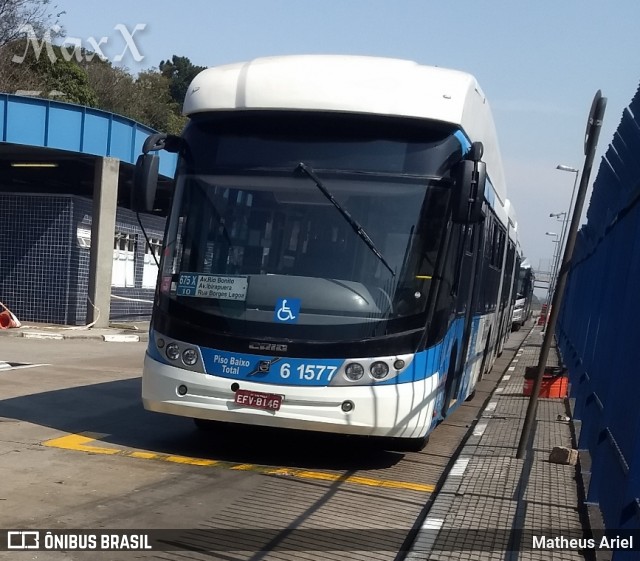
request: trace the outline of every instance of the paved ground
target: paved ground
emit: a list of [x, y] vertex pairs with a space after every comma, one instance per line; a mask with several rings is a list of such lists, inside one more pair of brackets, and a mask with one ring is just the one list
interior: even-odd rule
[[[146, 328], [142, 324], [138, 331], [121, 326], [108, 330], [61, 330], [53, 326], [30, 326], [20, 330], [21, 339], [0, 339], [0, 527], [77, 528], [193, 528], [196, 534], [173, 536], [195, 550], [148, 554], [52, 552], [2, 556], [8, 559], [130, 559], [151, 557], [164, 560], [205, 559], [404, 559], [406, 553], [388, 550], [408, 546], [412, 527], [420, 527], [406, 560], [583, 560], [589, 553], [557, 541], [584, 537], [575, 467], [549, 463], [552, 446], [573, 446], [563, 399], [541, 399], [527, 455], [522, 461], [514, 458], [528, 401], [522, 394], [524, 368], [536, 364], [542, 337], [536, 327], [522, 343], [522, 334], [515, 334], [491, 373], [480, 383], [475, 401], [462, 407], [436, 430], [428, 447], [422, 453], [404, 454], [377, 451], [327, 440], [286, 439], [263, 432], [256, 440], [245, 432], [207, 436], [194, 431], [189, 420], [144, 412], [139, 403], [139, 376]], [[255, 535], [255, 528], [334, 527], [360, 528], [367, 547], [359, 552], [306, 551], [299, 548], [258, 555], [254, 552], [205, 551], [223, 528], [244, 528]], [[353, 535], [327, 533], [302, 536], [317, 541], [353, 540]], [[276, 542], [270, 533], [260, 543], [282, 546], [281, 529]], [[370, 543], [381, 539], [378, 552]], [[113, 335], [135, 336], [114, 340]], [[238, 533], [225, 537], [237, 541]]]
[[[537, 365], [542, 337], [539, 328], [535, 328], [529, 335], [502, 377], [468, 440], [428, 513], [408, 560], [540, 561], [555, 560], [581, 560], [586, 558], [578, 541], [573, 549], [557, 540], [584, 539], [587, 535], [583, 529], [575, 466], [554, 464], [548, 461], [550, 452], [554, 446], [572, 447], [570, 424], [564, 418], [567, 414], [563, 399], [540, 399], [526, 459], [518, 460], [515, 456], [529, 399], [523, 396], [524, 367]], [[552, 350], [548, 366], [557, 365], [556, 353]], [[559, 543], [566, 547], [552, 547]]]
[[[192, 551], [177, 550], [153, 553], [12, 552], [0, 553], [0, 558], [66, 561], [87, 559], [124, 560], [151, 557], [164, 560], [207, 559], [322, 559], [399, 560], [429, 506], [437, 503], [435, 492], [470, 430], [479, 430], [479, 414], [517, 349], [523, 333], [515, 334], [491, 373], [478, 386], [476, 396], [437, 428], [424, 452], [407, 454], [375, 448], [350, 440], [246, 429], [200, 434], [187, 419], [145, 412], [140, 405], [140, 369], [145, 346], [143, 342], [111, 343], [91, 332], [89, 340], [64, 336], [60, 338], [35, 340], [27, 337], [0, 337], [0, 357], [7, 365], [0, 373], [0, 528], [104, 529], [111, 528], [173, 528], [182, 534], [164, 533], [181, 547], [190, 546]], [[281, 547], [298, 539], [316, 542], [316, 551], [297, 546], [285, 551]], [[61, 332], [52, 326], [40, 326], [34, 331], [56, 336]], [[235, 547], [219, 545], [229, 527]], [[246, 542], [248, 551], [235, 552], [239, 539]], [[255, 529], [273, 529], [269, 535], [257, 535]], [[290, 528], [302, 528], [303, 534], [291, 535]], [[352, 544], [347, 552], [339, 545], [346, 540]], [[360, 540], [362, 550], [354, 551], [353, 542]], [[257, 553], [256, 549], [275, 549], [274, 551]]]

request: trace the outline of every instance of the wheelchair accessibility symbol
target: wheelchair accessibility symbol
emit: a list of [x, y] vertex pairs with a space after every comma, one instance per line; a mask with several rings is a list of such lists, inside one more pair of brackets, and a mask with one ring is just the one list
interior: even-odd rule
[[274, 321], [282, 323], [296, 323], [298, 318], [301, 305], [301, 299], [279, 299], [276, 304], [274, 316]]

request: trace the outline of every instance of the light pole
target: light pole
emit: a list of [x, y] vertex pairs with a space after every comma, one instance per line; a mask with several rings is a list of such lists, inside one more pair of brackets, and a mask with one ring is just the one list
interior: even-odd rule
[[569, 222], [569, 216], [571, 216], [577, 184], [578, 183], [579, 169], [561, 164], [556, 166], [557, 170], [575, 173], [575, 176], [570, 203], [566, 213], [558, 213], [555, 217], [559, 214], [564, 214], [564, 218], [563, 223], [560, 240], [560, 244], [558, 253], [559, 257], [562, 253], [566, 243], [566, 235]]
[[[557, 245], [553, 260], [552, 267], [552, 273], [550, 285], [550, 294], [552, 294], [556, 283], [557, 273], [561, 254], [563, 246], [562, 242], [564, 235], [564, 229], [566, 222], [567, 218], [567, 212], [561, 212], [559, 213], [550, 213], [549, 217], [554, 217], [562, 222], [561, 237], [560, 235], [559, 245]], [[549, 304], [551, 300], [549, 297]], [[547, 235], [551, 235], [548, 232]]]
[[545, 232], [545, 235], [555, 237], [553, 241], [555, 246], [551, 262], [552, 267], [550, 273], [548, 291], [547, 296], [545, 321], [544, 322], [542, 332], [544, 332], [546, 328], [546, 324], [550, 313], [550, 305], [551, 305], [553, 289], [555, 284], [556, 267], [557, 257], [560, 251], [559, 234], [552, 232]]
[[[592, 168], [607, 101], [598, 90], [595, 94], [587, 121], [587, 125], [584, 140], [584, 148], [585, 160], [570, 224], [566, 233], [566, 243], [564, 247], [563, 256], [558, 269], [557, 283], [554, 292], [547, 326], [540, 351], [534, 384], [531, 394], [516, 454], [516, 459], [522, 459], [528, 446], [531, 447], [531, 430], [535, 421], [539, 394], [547, 361], [552, 344], [559, 311], [561, 307], [567, 281], [567, 277], [577, 237], [579, 224]], [[576, 173], [576, 184], [578, 171], [573, 169], [566, 169]], [[564, 172], [567, 166], [557, 167]]]
[[[575, 173], [575, 176], [570, 203], [567, 211], [559, 213], [551, 213], [549, 217], [558, 217], [563, 216], [561, 233], [559, 238], [556, 252], [554, 256], [552, 268], [552, 275], [549, 287], [547, 303], [547, 319], [549, 316], [549, 307], [553, 298], [553, 293], [556, 287], [556, 283], [560, 259], [566, 244], [566, 236], [569, 220], [573, 206], [579, 174], [579, 169], [566, 165], [560, 164], [556, 166], [557, 170]], [[544, 332], [546, 328], [546, 321], [542, 331]]]

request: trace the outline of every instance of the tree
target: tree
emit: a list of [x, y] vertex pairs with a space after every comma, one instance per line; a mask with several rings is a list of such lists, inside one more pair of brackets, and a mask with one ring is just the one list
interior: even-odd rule
[[41, 79], [37, 76], [33, 75], [31, 65], [17, 64], [12, 60], [24, 54], [29, 44], [26, 40], [28, 32], [41, 38], [46, 35], [50, 38], [54, 37], [62, 30], [58, 25], [58, 20], [62, 13], [52, 14], [50, 0], [0, 0], [0, 91], [37, 90]]
[[127, 70], [114, 66], [109, 61], [83, 56], [81, 64], [87, 75], [89, 84], [96, 96], [96, 104], [99, 108], [131, 118], [160, 131], [179, 134], [187, 121], [181, 114], [181, 106], [173, 100], [170, 94], [170, 79], [163, 75], [156, 69], [150, 69], [142, 72], [135, 78]]
[[160, 131], [177, 134], [181, 132], [187, 120], [181, 114], [182, 99], [178, 104], [173, 97], [170, 87], [179, 85], [180, 81], [201, 70], [190, 63], [188, 58], [174, 56], [171, 69], [165, 67], [166, 75], [154, 68], [141, 72], [137, 77], [84, 49], [77, 51], [47, 42], [48, 32], [36, 42], [34, 38], [34, 30], [25, 36], [5, 44], [0, 51], [0, 90], [12, 93], [27, 90], [29, 94], [98, 108], [128, 117]]
[[[95, 93], [89, 83], [87, 75], [78, 65], [73, 62], [64, 60], [58, 60], [53, 64], [48, 64], [46, 69], [43, 74], [43, 78], [46, 90], [50, 97], [54, 97], [58, 100], [88, 106], [97, 106], [97, 98]], [[40, 60], [50, 61], [41, 57]]]
[[[20, 37], [24, 32], [24, 28], [29, 26], [36, 32], [41, 34], [46, 29], [52, 29], [57, 26], [58, 20], [63, 12], [55, 14], [50, 14], [51, 5], [50, 0], [0, 0], [0, 47], [11, 43]], [[61, 28], [56, 28], [53, 33], [59, 32]]]
[[[88, 80], [86, 72], [73, 60], [66, 60], [60, 47], [45, 43], [40, 54], [28, 47], [28, 40], [17, 40], [12, 43], [5, 45], [3, 49], [5, 56], [0, 66], [0, 90], [12, 92], [23, 90], [29, 91], [34, 95], [54, 98], [58, 100], [90, 106], [95, 106], [98, 100]], [[13, 62], [12, 57], [18, 53], [22, 61], [18, 64]], [[48, 51], [52, 54], [53, 60], [47, 55]]]
[[186, 119], [181, 116], [180, 105], [173, 101], [170, 91], [170, 82], [168, 78], [157, 71], [150, 70], [140, 73], [136, 81], [137, 96], [135, 101], [136, 119], [148, 125], [157, 130], [175, 134], [179, 134], [184, 126]]
[[24, 64], [17, 64], [12, 61], [14, 56], [18, 56], [25, 51], [25, 42], [21, 40], [17, 40], [0, 48], [0, 91], [5, 92], [13, 93], [19, 90], [32, 91], [41, 91], [43, 86], [41, 77], [37, 74], [32, 66], [33, 61], [29, 60]]
[[170, 84], [169, 89], [171, 96], [175, 102], [181, 105], [184, 100], [190, 83], [197, 74], [207, 67], [197, 66], [192, 63], [188, 57], [184, 57], [173, 55], [171, 61], [161, 61], [159, 68], [162, 75], [170, 80]]
[[96, 106], [101, 109], [121, 115], [130, 116], [132, 104], [137, 95], [137, 91], [134, 77], [125, 69], [113, 66], [110, 62], [94, 57], [91, 61], [83, 64], [89, 84], [96, 96]]

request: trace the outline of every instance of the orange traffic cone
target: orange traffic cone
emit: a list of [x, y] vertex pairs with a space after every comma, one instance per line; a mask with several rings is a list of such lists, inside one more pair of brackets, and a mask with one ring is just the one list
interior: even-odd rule
[[12, 327], [12, 319], [10, 315], [6, 311], [1, 313], [0, 314], [0, 329], [6, 329]]
[[0, 302], [0, 305], [5, 309], [0, 315], [0, 329], [16, 328], [21, 327], [21, 323], [17, 318], [5, 305]]

